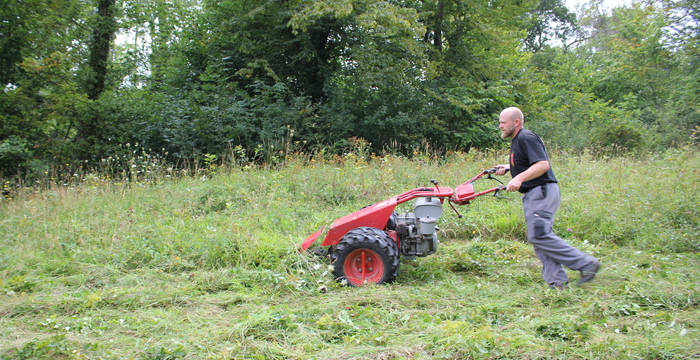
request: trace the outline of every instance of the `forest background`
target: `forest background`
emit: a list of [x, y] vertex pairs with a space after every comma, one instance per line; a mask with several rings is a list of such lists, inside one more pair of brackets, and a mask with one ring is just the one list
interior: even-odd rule
[[248, 0], [226, 1], [194, 0], [1, 0], [0, 15], [0, 177], [29, 180], [50, 173], [71, 174], [78, 168], [93, 168], [124, 159], [137, 147], [144, 155], [157, 155], [175, 167], [236, 157], [255, 162], [273, 162], [292, 152], [338, 154], [365, 142], [372, 152], [411, 154], [417, 149], [435, 152], [503, 147], [496, 130], [498, 112], [509, 105], [523, 108], [528, 127], [540, 134], [551, 147], [656, 151], [698, 141], [700, 125], [698, 27], [699, 4], [692, 0], [635, 1], [609, 10], [600, 0], [587, 2], [573, 12], [560, 0], [486, 1], [438, 0]]

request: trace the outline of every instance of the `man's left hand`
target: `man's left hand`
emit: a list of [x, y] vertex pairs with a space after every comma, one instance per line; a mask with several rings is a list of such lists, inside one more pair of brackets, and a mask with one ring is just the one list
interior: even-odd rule
[[508, 183], [506, 189], [506, 191], [512, 192], [517, 191], [519, 190], [523, 182], [516, 178], [512, 178]]

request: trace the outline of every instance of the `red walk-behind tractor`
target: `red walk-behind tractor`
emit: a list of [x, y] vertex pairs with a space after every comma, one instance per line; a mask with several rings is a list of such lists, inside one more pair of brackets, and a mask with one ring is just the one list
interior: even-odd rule
[[[400, 256], [408, 258], [422, 257], [435, 253], [438, 246], [436, 222], [441, 215], [443, 202], [447, 200], [451, 208], [462, 218], [452, 204], [463, 205], [480, 196], [505, 190], [503, 183], [491, 176], [497, 169], [490, 168], [455, 188], [440, 187], [435, 180], [431, 180], [434, 186], [416, 188], [337, 219], [332, 224], [321, 245], [329, 247], [328, 252], [332, 262], [336, 279], [342, 283], [357, 286], [374, 283], [379, 284], [393, 281], [397, 275]], [[475, 193], [473, 183], [485, 176], [489, 179], [497, 181], [502, 185]], [[398, 214], [394, 211], [396, 206], [415, 199], [414, 212]], [[325, 228], [321, 228], [302, 243], [300, 250], [307, 251], [322, 233]]]

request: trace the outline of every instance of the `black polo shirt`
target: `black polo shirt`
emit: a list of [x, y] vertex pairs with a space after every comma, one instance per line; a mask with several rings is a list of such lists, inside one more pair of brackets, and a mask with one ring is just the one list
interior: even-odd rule
[[[549, 160], [544, 143], [539, 136], [529, 130], [522, 128], [512, 140], [510, 148], [510, 173], [514, 177], [528, 169], [533, 164], [539, 161], [545, 160]], [[544, 174], [539, 177], [522, 183], [519, 191], [524, 194], [531, 189], [540, 185], [551, 182], [557, 182], [550, 164], [550, 169]]]

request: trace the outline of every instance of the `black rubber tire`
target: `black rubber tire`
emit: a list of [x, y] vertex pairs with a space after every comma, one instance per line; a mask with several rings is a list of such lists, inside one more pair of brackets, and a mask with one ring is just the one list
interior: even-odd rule
[[397, 211], [393, 211], [389, 218], [387, 222], [386, 229], [389, 230], [393, 230], [395, 231], [397, 227], [397, 224], [396, 217], [399, 215], [395, 212]]
[[361, 284], [355, 284], [350, 281], [347, 281], [346, 277], [344, 264], [347, 256], [356, 249], [367, 249], [375, 252], [380, 258], [384, 266], [384, 272], [382, 277], [375, 283], [379, 284], [392, 282], [397, 276], [399, 264], [399, 254], [397, 245], [393, 239], [385, 232], [377, 228], [365, 227], [358, 227], [346, 233], [337, 245], [331, 255], [335, 279], [341, 283], [346, 280], [347, 285], [356, 286], [361, 286]]

